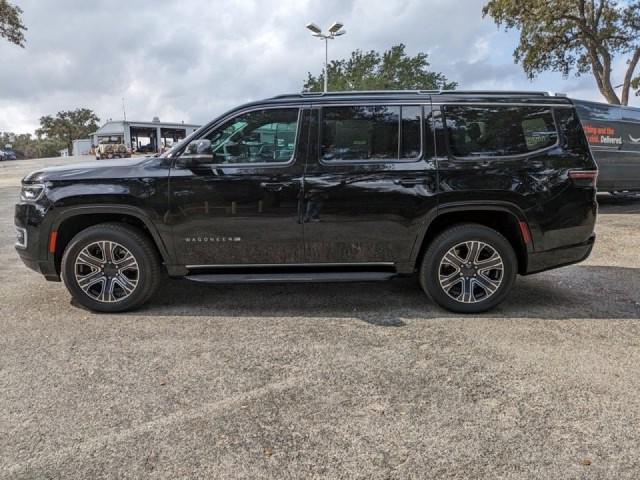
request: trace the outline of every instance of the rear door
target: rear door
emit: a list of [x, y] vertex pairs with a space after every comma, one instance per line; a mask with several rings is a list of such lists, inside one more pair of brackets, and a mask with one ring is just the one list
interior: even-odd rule
[[585, 241], [592, 235], [595, 213], [592, 189], [578, 188], [569, 178], [568, 171], [572, 169], [590, 169], [594, 166], [573, 106], [559, 101], [554, 104], [543, 98], [528, 101], [518, 98], [489, 101], [467, 101], [451, 96], [449, 101], [441, 101], [440, 110], [444, 118], [444, 125], [438, 127], [444, 148], [439, 148], [438, 164], [441, 194], [439, 207], [440, 211], [457, 209], [461, 206], [466, 209], [508, 210], [520, 220], [528, 220], [535, 250], [548, 250]]
[[433, 138], [424, 131], [424, 111], [430, 112], [430, 104], [381, 104], [325, 105], [314, 107], [311, 137], [316, 140], [316, 148], [310, 152], [306, 169], [302, 217], [305, 231], [305, 258], [308, 263], [352, 264], [401, 264], [409, 262], [417, 239], [426, 227], [428, 218], [436, 212], [436, 167], [433, 157]]
[[297, 107], [258, 108], [240, 113], [224, 121], [203, 136], [192, 141], [176, 162], [170, 177], [170, 216], [179, 262], [192, 268], [232, 265], [290, 264], [302, 262], [304, 253], [302, 226], [299, 221], [299, 208], [304, 160], [297, 151], [301, 134], [301, 110]]

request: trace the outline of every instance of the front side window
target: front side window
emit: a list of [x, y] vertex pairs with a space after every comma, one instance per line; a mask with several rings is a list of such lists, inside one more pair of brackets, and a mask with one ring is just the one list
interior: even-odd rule
[[321, 158], [325, 161], [380, 161], [416, 158], [420, 155], [422, 114], [422, 106], [380, 106], [360, 106], [324, 107], [321, 132]]
[[275, 163], [285, 163], [291, 160], [294, 154], [299, 111], [297, 108], [284, 108], [282, 109], [265, 109], [245, 113], [231, 119], [202, 138], [196, 139], [189, 143], [185, 150], [184, 156], [196, 156], [202, 160], [208, 160], [216, 164]]
[[448, 141], [451, 155], [458, 157], [487, 157], [507, 156], [524, 154], [551, 147], [557, 143], [557, 132], [552, 113], [550, 107], [506, 106], [461, 106], [453, 105], [444, 107]]

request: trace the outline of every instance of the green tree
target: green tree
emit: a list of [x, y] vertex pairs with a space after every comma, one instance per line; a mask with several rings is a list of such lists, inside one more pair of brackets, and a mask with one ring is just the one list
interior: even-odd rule
[[18, 158], [33, 158], [54, 157], [59, 156], [59, 151], [65, 147], [66, 143], [58, 139], [40, 138], [34, 138], [31, 133], [21, 134], [16, 134], [9, 132], [0, 132], [0, 148], [8, 144], [11, 145]]
[[6, 0], [0, 0], [0, 37], [7, 39], [9, 42], [24, 48], [25, 38], [23, 32], [28, 29], [23, 25], [21, 17], [23, 11], [17, 6], [10, 3]]
[[[328, 67], [328, 90], [333, 91], [405, 89], [416, 90], [447, 89], [453, 89], [457, 86], [457, 82], [449, 82], [443, 74], [429, 71], [428, 54], [420, 53], [412, 57], [406, 54], [404, 44], [398, 44], [381, 54], [375, 51], [364, 52], [360, 50], [353, 51], [350, 58], [331, 61]], [[317, 77], [308, 72], [308, 77], [303, 87], [304, 91], [322, 91], [324, 87], [324, 73], [320, 73]]]
[[63, 142], [63, 147], [66, 146], [71, 154], [72, 144], [73, 140], [78, 139], [85, 138], [97, 130], [99, 119], [91, 109], [81, 108], [71, 111], [59, 111], [55, 117], [49, 115], [40, 118], [40, 128], [36, 130], [36, 134], [39, 139], [43, 137], [54, 140], [59, 140]]
[[[531, 78], [544, 71], [557, 71], [566, 76], [575, 69], [577, 75], [591, 72], [601, 93], [609, 103], [627, 105], [631, 88], [639, 88], [640, 78], [632, 78], [640, 57], [640, 0], [618, 2], [617, 0], [491, 0], [483, 7], [483, 15], [492, 17], [497, 24], [508, 29], [517, 28], [520, 32], [520, 41], [514, 52], [515, 61], [523, 66], [525, 72]], [[612, 79], [612, 66], [616, 55], [627, 56], [626, 72], [622, 81], [622, 91], [620, 96], [616, 93]]]

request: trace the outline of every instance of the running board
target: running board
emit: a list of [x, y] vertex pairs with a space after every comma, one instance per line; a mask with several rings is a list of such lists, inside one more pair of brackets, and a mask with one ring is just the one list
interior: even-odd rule
[[395, 272], [320, 272], [314, 273], [303, 272], [299, 273], [265, 273], [203, 274], [189, 275], [183, 278], [191, 281], [214, 284], [246, 284], [269, 283], [317, 283], [352, 282], [367, 282], [384, 281], [389, 280], [397, 275]]

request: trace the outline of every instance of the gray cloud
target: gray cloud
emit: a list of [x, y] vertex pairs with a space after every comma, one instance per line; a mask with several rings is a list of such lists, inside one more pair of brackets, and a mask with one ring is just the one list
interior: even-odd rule
[[33, 131], [40, 116], [82, 106], [93, 108], [102, 119], [122, 117], [121, 98], [126, 97], [127, 117], [143, 120], [158, 116], [165, 120], [205, 122], [238, 103], [289, 91], [299, 91], [308, 71], [319, 72], [323, 56], [322, 44], [307, 33], [303, 25], [310, 20], [325, 26], [338, 19], [345, 23], [348, 34], [330, 44], [330, 55], [334, 58], [347, 56], [355, 48], [381, 50], [402, 41], [410, 53], [429, 52], [432, 68], [442, 72], [465, 88], [511, 88], [565, 91], [599, 99], [590, 76], [565, 79], [558, 75], [545, 75], [531, 83], [511, 58], [516, 35], [501, 33], [490, 20], [481, 18], [482, 0], [349, 0], [217, 0], [149, 1], [94, 0], [90, 2], [13, 0], [23, 8], [25, 22], [28, 27], [26, 50], [0, 41], [0, 57], [4, 60], [0, 73], [0, 130]]

